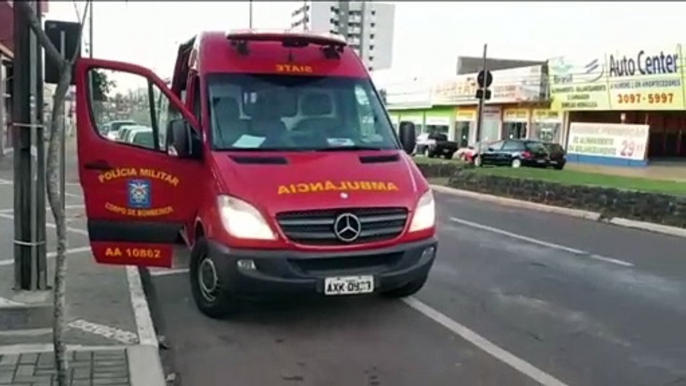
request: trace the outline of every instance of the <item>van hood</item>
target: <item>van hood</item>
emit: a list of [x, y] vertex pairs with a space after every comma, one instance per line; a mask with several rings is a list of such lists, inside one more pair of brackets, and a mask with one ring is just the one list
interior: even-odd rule
[[218, 173], [222, 180], [223, 192], [247, 201], [273, 217], [278, 212], [316, 209], [391, 206], [413, 209], [421, 193], [428, 189], [428, 185], [412, 160], [404, 152], [394, 151], [374, 151], [282, 153], [217, 152], [213, 154]]

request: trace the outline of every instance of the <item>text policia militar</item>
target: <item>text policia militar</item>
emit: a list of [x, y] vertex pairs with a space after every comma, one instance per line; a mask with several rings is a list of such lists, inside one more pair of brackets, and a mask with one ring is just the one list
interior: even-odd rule
[[180, 180], [178, 177], [164, 171], [150, 168], [123, 167], [101, 173], [98, 177], [100, 183], [107, 183], [123, 179], [127, 180], [127, 196], [121, 196], [122, 203], [105, 202], [104, 207], [107, 211], [117, 214], [130, 217], [155, 217], [166, 216], [174, 213], [174, 208], [169, 205], [153, 207], [152, 198], [153, 181], [160, 181], [158, 183], [165, 183], [174, 188], [178, 187]]

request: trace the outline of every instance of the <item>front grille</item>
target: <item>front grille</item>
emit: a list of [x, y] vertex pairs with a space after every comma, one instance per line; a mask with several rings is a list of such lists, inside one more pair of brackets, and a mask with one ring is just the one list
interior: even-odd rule
[[[303, 244], [316, 245], [338, 245], [366, 243], [391, 239], [400, 235], [404, 229], [408, 214], [407, 208], [346, 208], [344, 209], [336, 209], [284, 212], [275, 216], [282, 231], [291, 241]], [[337, 216], [344, 213], [351, 213], [359, 218], [361, 226], [361, 230], [358, 238], [352, 242], [346, 242], [339, 240], [334, 231], [334, 224]]]

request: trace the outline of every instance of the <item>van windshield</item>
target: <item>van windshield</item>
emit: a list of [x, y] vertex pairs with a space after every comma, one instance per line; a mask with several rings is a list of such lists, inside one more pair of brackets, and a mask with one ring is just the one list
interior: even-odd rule
[[376, 150], [401, 148], [390, 122], [369, 80], [358, 78], [240, 74], [209, 74], [208, 85], [213, 148], [217, 150], [288, 151], [363, 149]]

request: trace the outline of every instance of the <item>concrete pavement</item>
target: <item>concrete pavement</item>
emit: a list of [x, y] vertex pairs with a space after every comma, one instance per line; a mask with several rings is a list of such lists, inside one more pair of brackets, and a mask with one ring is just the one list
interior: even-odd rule
[[155, 323], [170, 346], [164, 365], [177, 373], [178, 385], [247, 385], [421, 385], [600, 385], [680, 385], [686, 382], [686, 333], [682, 327], [686, 314], [686, 239], [678, 238], [548, 213], [510, 207], [437, 193], [440, 233], [439, 257], [425, 289], [406, 302], [381, 300], [376, 297], [249, 305], [235, 318], [219, 322], [200, 315], [191, 301], [187, 272], [187, 253], [178, 251], [175, 270], [152, 270], [150, 279]]
[[[115, 385], [150, 386], [164, 385], [165, 382], [158, 351], [156, 334], [153, 327], [137, 268], [102, 266], [95, 263], [90, 253], [81, 191], [78, 185], [74, 143], [70, 143], [68, 157], [68, 185], [67, 204], [69, 236], [68, 247], [67, 304], [66, 316], [68, 325], [65, 337], [70, 357], [70, 375], [74, 385], [110, 384]], [[17, 296], [11, 288], [13, 280], [13, 246], [12, 173], [11, 162], [6, 159], [0, 163], [0, 264], [0, 386], [49, 385], [54, 376], [50, 319], [35, 321], [41, 326], [8, 326], [8, 310], [24, 307], [16, 302]], [[47, 231], [49, 282], [52, 283], [55, 243], [52, 215], [48, 212], [48, 227]]]

